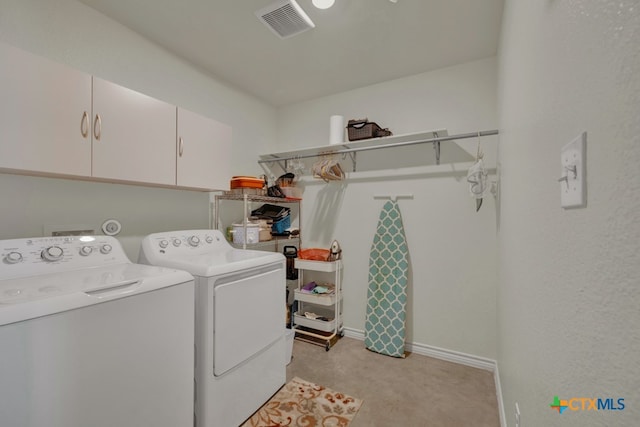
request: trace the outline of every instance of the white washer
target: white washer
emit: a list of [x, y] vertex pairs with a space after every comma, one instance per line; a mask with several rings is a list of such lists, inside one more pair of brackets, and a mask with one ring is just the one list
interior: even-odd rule
[[98, 427], [187, 426], [193, 423], [194, 336], [193, 277], [186, 272], [130, 263], [116, 238], [104, 236], [82, 236], [0, 240], [0, 425], [15, 427]]
[[225, 426], [238, 426], [262, 405], [286, 382], [286, 350], [284, 341], [286, 316], [285, 295], [285, 257], [280, 253], [234, 249], [218, 230], [188, 230], [152, 234], [143, 239], [138, 262], [186, 270], [195, 276], [196, 292], [196, 401], [196, 425], [200, 427]]

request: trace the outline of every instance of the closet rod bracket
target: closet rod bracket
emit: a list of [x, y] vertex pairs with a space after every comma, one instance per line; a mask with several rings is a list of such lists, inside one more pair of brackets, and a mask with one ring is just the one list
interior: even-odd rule
[[351, 152], [347, 153], [351, 159], [352, 163], [352, 172], [356, 172], [357, 171], [356, 164], [357, 166], [356, 154], [358, 154], [354, 151], [355, 152]]
[[[440, 160], [441, 148], [440, 143], [441, 141], [436, 139], [433, 143], [433, 147], [435, 151], [436, 165], [440, 165]], [[434, 138], [438, 138], [439, 136], [437, 132], [433, 132]]]
[[[284, 171], [286, 171], [287, 167], [288, 159], [284, 159], [283, 161], [277, 161], [276, 164]], [[284, 165], [283, 163], [284, 160]]]

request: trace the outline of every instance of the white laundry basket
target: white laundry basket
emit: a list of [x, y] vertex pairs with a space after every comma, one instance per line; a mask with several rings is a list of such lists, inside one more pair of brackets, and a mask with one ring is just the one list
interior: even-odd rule
[[294, 341], [295, 331], [291, 329], [287, 328], [285, 333], [286, 353], [286, 357], [285, 361], [287, 365], [291, 362], [292, 358], [293, 343]]

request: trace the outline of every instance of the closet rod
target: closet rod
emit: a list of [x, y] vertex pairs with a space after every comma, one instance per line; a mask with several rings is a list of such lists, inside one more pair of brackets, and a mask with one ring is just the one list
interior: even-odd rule
[[472, 138], [490, 136], [499, 134], [498, 130], [489, 130], [487, 131], [482, 131], [462, 134], [438, 137], [422, 140], [409, 141], [396, 143], [356, 148], [350, 148], [311, 154], [299, 155], [294, 155], [283, 157], [275, 157], [271, 159], [264, 159], [258, 160], [258, 164], [276, 162], [278, 161], [325, 156], [327, 155], [353, 153], [361, 151], [365, 151], [413, 145], [425, 143], [436, 143], [460, 139]]
[[406, 194], [374, 194], [373, 197], [375, 199], [389, 199], [393, 201], [398, 201], [396, 200], [402, 198], [405, 199], [413, 199], [414, 195], [410, 193]]

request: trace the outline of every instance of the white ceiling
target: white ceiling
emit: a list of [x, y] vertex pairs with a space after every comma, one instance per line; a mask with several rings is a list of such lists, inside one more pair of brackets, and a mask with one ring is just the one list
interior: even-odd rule
[[325, 10], [316, 9], [309, 0], [297, 0], [299, 4], [315, 23], [315, 28], [287, 39], [278, 39], [255, 15], [255, 11], [272, 4], [275, 0], [79, 0], [222, 80], [275, 106], [281, 106], [491, 56], [496, 54], [504, 0], [398, 0], [396, 4], [388, 0], [337, 0], [332, 8]]

